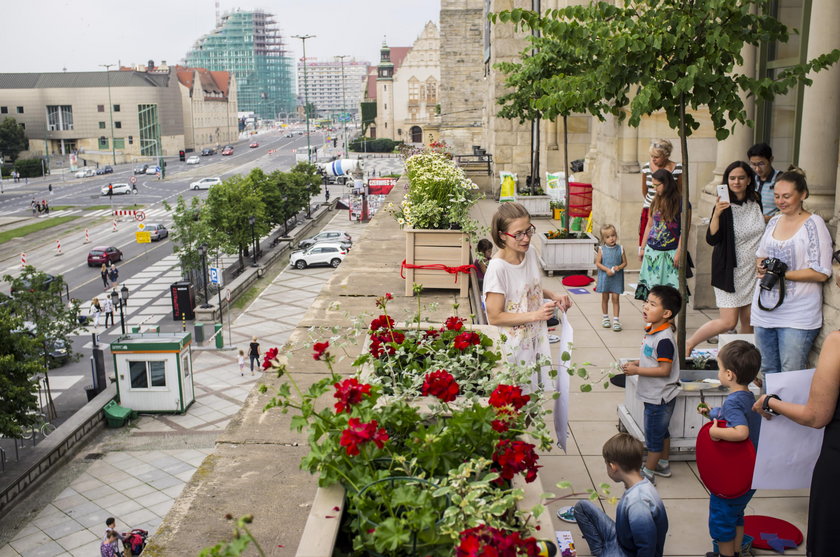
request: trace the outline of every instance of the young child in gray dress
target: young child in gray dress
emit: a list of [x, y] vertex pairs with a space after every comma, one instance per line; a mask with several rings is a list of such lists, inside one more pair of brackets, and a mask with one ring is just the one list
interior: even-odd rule
[[[595, 261], [598, 271], [596, 287], [595, 291], [602, 294], [602, 327], [611, 328], [617, 332], [622, 330], [619, 318], [619, 297], [624, 291], [624, 269], [627, 265], [626, 255], [621, 245], [617, 243], [617, 232], [615, 226], [611, 224], [605, 224], [600, 228], [601, 244], [598, 248]], [[613, 310], [613, 320], [611, 325], [608, 311], [610, 299], [612, 300]]]

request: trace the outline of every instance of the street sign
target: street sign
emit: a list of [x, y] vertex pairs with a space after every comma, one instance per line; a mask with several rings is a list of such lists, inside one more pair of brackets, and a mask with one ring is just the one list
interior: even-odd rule
[[131, 176], [130, 179], [129, 178], [131, 184], [134, 185], [136, 184], [137, 180], [135, 176]]
[[142, 211], [136, 211], [134, 217], [138, 222], [145, 220], [146, 216], [144, 212]]
[[225, 293], [226, 297], [226, 300], [229, 304], [231, 301], [231, 290], [228, 288]]
[[209, 276], [210, 282], [214, 284], [221, 285], [222, 283], [222, 274], [219, 268], [211, 267], [209, 269]]
[[143, 230], [145, 229], [145, 224], [141, 223], [138, 223], [137, 228], [142, 231]]
[[136, 231], [135, 234], [137, 243], [151, 243], [151, 233], [146, 231]]

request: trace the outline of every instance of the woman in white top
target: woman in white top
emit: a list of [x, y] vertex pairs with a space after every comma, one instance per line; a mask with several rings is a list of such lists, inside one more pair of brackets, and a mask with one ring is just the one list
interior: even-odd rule
[[639, 236], [640, 256], [647, 239], [644, 233], [650, 216], [649, 211], [656, 192], [652, 177], [653, 173], [660, 169], [668, 170], [674, 177], [677, 183], [677, 187], [681, 192], [682, 184], [681, 175], [683, 171], [681, 164], [669, 160], [674, 146], [666, 139], [653, 139], [649, 149], [649, 162], [644, 164], [641, 169], [642, 180], [641, 184], [643, 200], [643, 205], [640, 219]]
[[[560, 295], [543, 288], [541, 284], [542, 274], [536, 252], [530, 249], [530, 243], [535, 230], [527, 210], [519, 203], [503, 203], [493, 217], [491, 230], [492, 240], [499, 249], [487, 265], [483, 286], [484, 299], [489, 323], [501, 328], [506, 336], [505, 344], [511, 363], [535, 365], [540, 361], [552, 361], [548, 338], [547, 321], [552, 317], [556, 308], [564, 311], [572, 305], [568, 295]], [[543, 367], [539, 376], [532, 376], [532, 384], [548, 384], [548, 367]]]
[[785, 273], [768, 291], [763, 288], [760, 281], [756, 286], [751, 309], [751, 322], [755, 330], [756, 343], [762, 354], [762, 373], [807, 369], [810, 348], [822, 325], [822, 285], [831, 275], [832, 244], [829, 232], [822, 218], [805, 210], [802, 204], [809, 194], [804, 175], [794, 172], [786, 172], [779, 177], [774, 188], [774, 199], [780, 213], [769, 221], [756, 253], [756, 267], [758, 280], [769, 277], [764, 259], [776, 258], [787, 266]]

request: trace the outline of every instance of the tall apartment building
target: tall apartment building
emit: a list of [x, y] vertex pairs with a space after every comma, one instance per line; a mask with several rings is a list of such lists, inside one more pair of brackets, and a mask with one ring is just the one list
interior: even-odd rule
[[[370, 63], [366, 61], [358, 61], [354, 59], [327, 61], [320, 61], [311, 58], [298, 62], [297, 69], [298, 97], [299, 103], [303, 104], [305, 99], [314, 106], [317, 115], [323, 117], [331, 117], [342, 112], [347, 112], [355, 119], [359, 111], [362, 90], [361, 86], [366, 77]], [[306, 67], [306, 76], [304, 76], [304, 63]]]
[[254, 112], [262, 119], [275, 119], [295, 110], [295, 99], [293, 79], [292, 59], [288, 54], [283, 38], [277, 29], [274, 16], [261, 10], [249, 11], [236, 11], [222, 16], [214, 31], [198, 39], [185, 58], [187, 66], [200, 67], [213, 71], [229, 71], [235, 76], [238, 88], [238, 112]]

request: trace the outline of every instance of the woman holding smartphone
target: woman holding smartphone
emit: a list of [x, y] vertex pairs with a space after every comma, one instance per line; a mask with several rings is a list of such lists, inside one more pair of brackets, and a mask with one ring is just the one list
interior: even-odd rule
[[686, 357], [689, 357], [694, 347], [714, 336], [735, 328], [740, 320], [740, 333], [748, 334], [753, 332], [750, 322], [751, 307], [755, 285], [755, 257], [765, 226], [759, 195], [756, 190], [754, 173], [747, 162], [735, 161], [727, 167], [723, 176], [723, 183], [718, 188], [718, 199], [712, 213], [706, 235], [706, 242], [713, 247], [712, 260], [712, 283], [719, 312], [719, 318], [708, 322], [699, 328], [686, 342]]

